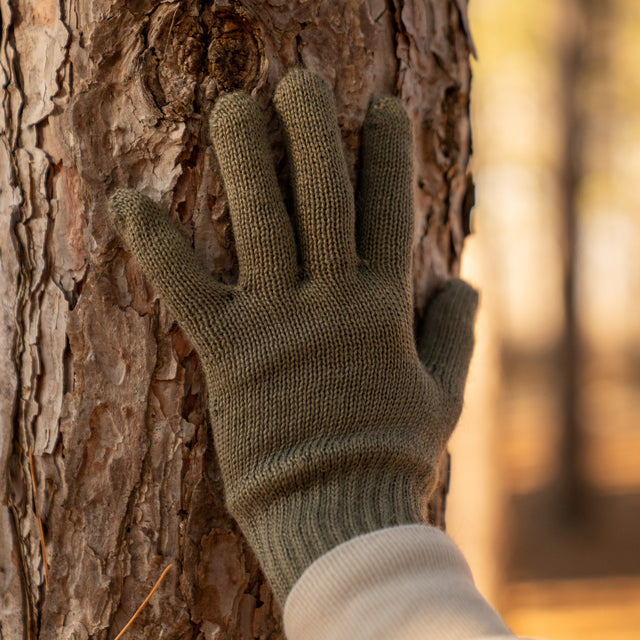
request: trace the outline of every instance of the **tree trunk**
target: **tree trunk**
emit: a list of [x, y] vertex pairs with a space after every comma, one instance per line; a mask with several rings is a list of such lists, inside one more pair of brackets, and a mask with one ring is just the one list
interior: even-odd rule
[[[269, 101], [275, 84], [290, 66], [302, 65], [324, 76], [334, 88], [347, 156], [355, 177], [360, 128], [370, 96], [391, 93], [401, 96], [415, 125], [415, 290], [418, 315], [439, 280], [457, 272], [473, 191], [467, 172], [470, 144], [468, 113], [471, 47], [464, 0], [394, 0], [183, 2], [80, 0], [0, 0], [2, 27], [0, 70], [4, 90], [0, 110], [0, 176], [1, 346], [4, 364], [0, 433], [0, 640], [115, 638], [166, 566], [174, 564], [161, 586], [127, 633], [126, 638], [282, 638], [280, 617], [254, 557], [224, 507], [222, 487], [206, 417], [203, 380], [196, 355], [175, 322], [106, 223], [105, 200], [116, 187], [136, 187], [169, 208], [205, 265], [227, 282], [235, 277], [234, 246], [223, 188], [207, 135], [206, 116], [219, 93], [238, 88], [250, 91], [264, 107], [279, 173], [286, 179], [283, 144]], [[443, 488], [430, 508], [431, 520], [443, 524]], [[47, 586], [36, 507], [40, 514], [48, 568]]]
[[581, 82], [583, 78], [583, 53], [587, 39], [582, 22], [584, 5], [583, 0], [570, 0], [563, 5], [562, 32], [559, 36], [561, 85], [562, 93], [560, 97], [562, 136], [561, 198], [562, 214], [561, 234], [562, 250], [562, 286], [564, 317], [563, 333], [559, 350], [560, 396], [562, 427], [560, 442], [560, 467], [558, 477], [558, 517], [567, 522], [579, 522], [584, 514], [586, 492], [582, 459], [584, 435], [580, 413], [580, 390], [581, 348], [576, 304], [577, 238], [577, 225], [578, 189], [581, 176], [581, 162], [583, 147], [584, 115], [580, 108]]
[[595, 83], [597, 77], [608, 77], [607, 63], [610, 46], [608, 34], [611, 6], [596, 0], [569, 0], [563, 4], [561, 14], [562, 28], [559, 34], [560, 92], [562, 144], [560, 159], [560, 191], [562, 211], [561, 231], [564, 323], [558, 358], [562, 428], [560, 440], [560, 465], [557, 478], [557, 518], [569, 525], [580, 525], [588, 515], [590, 497], [584, 459], [586, 439], [581, 388], [585, 357], [578, 313], [578, 256], [580, 188], [585, 175], [586, 153], [589, 143], [588, 130], [593, 128], [593, 101], [584, 97], [597, 90]]

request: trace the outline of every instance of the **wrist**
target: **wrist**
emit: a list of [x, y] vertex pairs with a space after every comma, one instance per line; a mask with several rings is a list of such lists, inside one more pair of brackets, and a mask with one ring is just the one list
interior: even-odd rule
[[292, 473], [288, 481], [285, 474], [274, 484], [270, 500], [261, 498], [245, 501], [232, 491], [227, 493], [227, 501], [230, 509], [253, 549], [280, 603], [284, 604], [287, 595], [304, 570], [320, 557], [335, 547], [355, 537], [392, 526], [424, 522], [421, 512], [425, 495], [434, 487], [436, 475], [433, 465], [421, 458], [383, 451], [350, 459], [352, 464], [327, 467], [309, 483]]

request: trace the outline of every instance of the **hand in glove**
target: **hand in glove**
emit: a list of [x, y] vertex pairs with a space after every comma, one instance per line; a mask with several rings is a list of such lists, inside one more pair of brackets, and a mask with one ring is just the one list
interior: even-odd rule
[[294, 200], [291, 221], [280, 194], [260, 108], [247, 93], [233, 93], [219, 98], [211, 115], [210, 128], [229, 201], [239, 263], [239, 281], [235, 287], [219, 283], [196, 261], [191, 247], [172, 222], [151, 200], [133, 191], [117, 191], [110, 203], [110, 220], [197, 349], [207, 381], [211, 424], [224, 482], [228, 509], [243, 530], [281, 603], [302, 572], [323, 553], [356, 536], [393, 525], [422, 522], [421, 505], [436, 483], [438, 461], [461, 411], [464, 386], [472, 349], [477, 293], [460, 279], [448, 282], [430, 302], [417, 344], [414, 339], [410, 263], [413, 222], [411, 125], [400, 101], [387, 97], [370, 106], [363, 126], [361, 165], [357, 198], [349, 180], [331, 91], [324, 81], [307, 71], [293, 70], [279, 83], [273, 100], [285, 133]]

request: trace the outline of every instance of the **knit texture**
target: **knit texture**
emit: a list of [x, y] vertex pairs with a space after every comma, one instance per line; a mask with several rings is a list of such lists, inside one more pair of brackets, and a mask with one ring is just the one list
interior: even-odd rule
[[363, 126], [361, 168], [356, 199], [348, 176], [332, 93], [324, 81], [307, 71], [295, 70], [281, 80], [273, 100], [285, 134], [294, 200], [290, 217], [280, 194], [260, 108], [247, 93], [228, 94], [219, 99], [210, 117], [210, 130], [228, 196], [239, 264], [238, 285], [222, 286], [196, 261], [191, 248], [167, 215], [148, 198], [130, 190], [116, 192], [110, 203], [110, 220], [191, 339], [200, 356], [208, 385], [210, 417], [229, 509], [248, 538], [281, 604], [298, 577], [314, 560], [347, 539], [391, 525], [422, 522], [421, 504], [435, 483], [438, 460], [459, 415], [471, 351], [477, 293], [459, 279], [448, 282], [430, 303], [417, 343], [414, 339], [410, 260], [413, 223], [411, 125], [399, 101], [386, 97], [370, 107]]

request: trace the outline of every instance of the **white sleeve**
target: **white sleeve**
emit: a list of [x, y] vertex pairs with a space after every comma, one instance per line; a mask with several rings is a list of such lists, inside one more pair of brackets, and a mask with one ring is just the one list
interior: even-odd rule
[[516, 639], [497, 613], [477, 591], [468, 566], [459, 549], [447, 535], [432, 526], [417, 524], [388, 528], [354, 538], [333, 549], [315, 561], [296, 582], [286, 601], [284, 609], [284, 628], [288, 640], [511, 640]]

